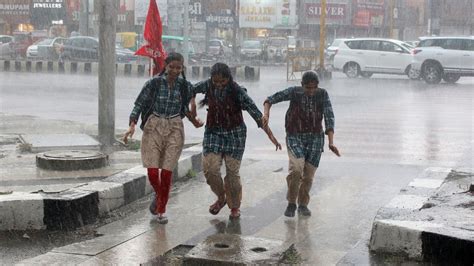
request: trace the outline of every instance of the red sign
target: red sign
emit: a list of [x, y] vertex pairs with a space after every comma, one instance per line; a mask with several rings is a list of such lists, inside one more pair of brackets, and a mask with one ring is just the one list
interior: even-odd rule
[[384, 16], [384, 0], [357, 0], [357, 6], [355, 14], [353, 20], [353, 25], [360, 27], [368, 27], [372, 26], [375, 27], [379, 27], [382, 25]]

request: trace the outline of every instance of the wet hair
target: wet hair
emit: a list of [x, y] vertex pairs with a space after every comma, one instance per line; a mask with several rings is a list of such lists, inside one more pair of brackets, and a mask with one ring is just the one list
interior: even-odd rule
[[[238, 87], [237, 83], [234, 82], [232, 74], [230, 69], [228, 65], [224, 63], [218, 62], [211, 67], [211, 78], [218, 75], [226, 79], [228, 79], [228, 85], [232, 86], [232, 90]], [[208, 99], [207, 92], [204, 98], [204, 99], [200, 101], [199, 105], [202, 107], [208, 104]], [[215, 87], [214, 86], [211, 79], [210, 84], [211, 82], [211, 88]]]
[[184, 59], [183, 55], [179, 53], [175, 52], [170, 52], [172, 53], [169, 53], [165, 60], [165, 66], [159, 75], [160, 76], [164, 75], [164, 74], [166, 70], [166, 66], [173, 61], [178, 61], [183, 62], [183, 70], [181, 73], [181, 74], [186, 81]]
[[216, 76], [218, 75], [223, 77], [224, 78], [229, 80], [229, 83], [233, 84], [233, 79], [230, 68], [229, 67], [227, 64], [218, 62], [219, 63], [215, 63], [211, 68], [211, 78], [212, 76]]
[[315, 83], [319, 84], [319, 79], [317, 73], [313, 71], [308, 71], [304, 73], [302, 77], [302, 84], [306, 85], [312, 82], [317, 82]]

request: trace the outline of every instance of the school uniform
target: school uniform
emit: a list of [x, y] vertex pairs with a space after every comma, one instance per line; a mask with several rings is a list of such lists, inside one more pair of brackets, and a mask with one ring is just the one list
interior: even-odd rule
[[[278, 92], [267, 98], [266, 101], [272, 105], [284, 101], [290, 101], [290, 105], [286, 113], [285, 118], [286, 141], [289, 159], [289, 173], [287, 177], [287, 182], [288, 188], [287, 199], [289, 203], [297, 203], [306, 207], [310, 198], [309, 193], [313, 182], [313, 178], [316, 170], [319, 165], [321, 154], [324, 150], [325, 135], [330, 131], [334, 131], [335, 121], [331, 103], [327, 91], [319, 87], [312, 96], [305, 95], [303, 87], [297, 85]], [[325, 129], [323, 131], [322, 121], [324, 117]]]

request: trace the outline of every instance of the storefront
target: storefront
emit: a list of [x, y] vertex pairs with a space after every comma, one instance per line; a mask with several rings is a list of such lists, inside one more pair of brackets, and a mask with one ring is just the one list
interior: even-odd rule
[[33, 28], [30, 22], [30, 0], [12, 0], [4, 2], [0, 3], [0, 34], [12, 35], [14, 31], [32, 31]]
[[280, 36], [284, 37], [295, 34], [298, 28], [297, 11], [297, 0], [241, 0], [239, 8], [239, 24], [241, 31], [241, 40], [250, 39], [262, 39], [271, 36]]
[[[327, 1], [325, 12], [326, 36], [326, 41], [330, 43], [334, 38], [350, 36], [352, 34], [351, 23], [351, 9], [350, 0], [341, 0], [337, 1]], [[322, 12], [321, 1], [317, 0], [305, 0], [300, 3], [300, 23], [299, 38], [309, 38], [318, 41], [320, 32], [320, 21]]]
[[384, 0], [356, 0], [355, 2], [353, 19], [354, 33], [355, 36], [383, 36], [387, 33], [384, 32], [384, 24], [385, 11]]
[[66, 20], [67, 18], [67, 10], [65, 0], [31, 0], [31, 22], [34, 26], [34, 30], [44, 30], [48, 31], [51, 36], [66, 36], [67, 32]]

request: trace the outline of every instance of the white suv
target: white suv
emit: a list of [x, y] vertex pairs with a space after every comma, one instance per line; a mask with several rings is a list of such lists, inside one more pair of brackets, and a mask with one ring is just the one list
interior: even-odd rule
[[378, 38], [357, 38], [353, 39], [344, 39], [339, 45], [338, 50], [334, 57], [334, 68], [345, 73], [350, 78], [355, 78], [360, 75], [366, 78], [370, 77], [373, 73], [396, 74], [405, 75], [417, 74], [410, 71], [412, 60], [412, 55], [410, 49], [406, 47], [402, 41], [392, 39]]
[[422, 78], [429, 84], [438, 84], [442, 79], [446, 82], [451, 83], [455, 83], [462, 76], [474, 76], [474, 36], [469, 37], [422, 37], [420, 42], [417, 47], [413, 50], [413, 68], [420, 71]]

